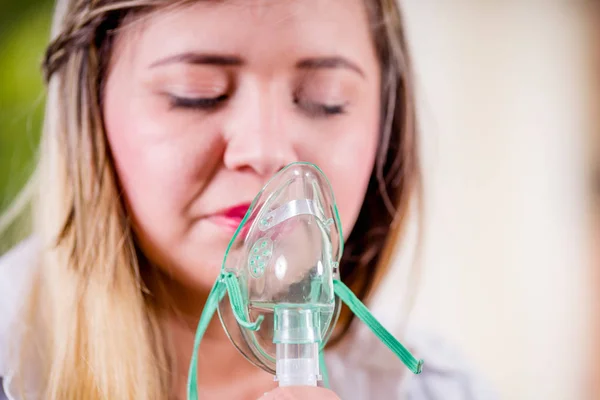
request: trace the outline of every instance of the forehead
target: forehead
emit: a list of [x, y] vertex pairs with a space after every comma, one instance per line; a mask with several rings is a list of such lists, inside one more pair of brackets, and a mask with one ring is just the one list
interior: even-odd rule
[[174, 8], [159, 9], [124, 31], [138, 31], [136, 43], [147, 48], [145, 52], [150, 58], [153, 53], [162, 52], [175, 53], [193, 50], [213, 52], [228, 52], [265, 57], [273, 53], [281, 57], [283, 53], [299, 56], [317, 53], [347, 55], [361, 57], [374, 51], [372, 43], [366, 7], [363, 0], [231, 0], [227, 1], [200, 1]]

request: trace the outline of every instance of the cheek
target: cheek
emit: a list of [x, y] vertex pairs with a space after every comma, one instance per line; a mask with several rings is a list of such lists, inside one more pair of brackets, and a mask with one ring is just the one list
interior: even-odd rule
[[373, 168], [375, 157], [377, 142], [377, 131], [375, 130], [372, 136], [374, 140], [364, 140], [363, 145], [358, 149], [353, 146], [345, 152], [340, 151], [340, 156], [332, 158], [332, 171], [330, 180], [333, 187], [344, 231], [344, 236], [347, 238], [353, 228], [363, 203], [366, 192]]
[[[108, 139], [115, 162], [118, 175], [137, 229], [156, 245], [168, 245], [178, 240], [177, 234], [182, 232], [186, 226], [186, 213], [189, 205], [205, 183], [203, 177], [211, 172], [209, 164], [214, 163], [212, 154], [218, 153], [215, 140], [211, 140], [208, 127], [199, 127], [185, 123], [185, 117], [167, 109], [159, 110], [152, 106], [149, 99], [143, 96], [123, 96], [123, 87], [111, 84], [109, 79], [106, 90], [104, 115]], [[204, 135], [198, 135], [199, 128]]]
[[378, 144], [379, 132], [379, 122], [376, 109], [372, 115], [364, 116], [355, 123], [350, 123], [340, 130], [340, 135], [333, 135], [325, 142], [321, 142], [321, 146], [314, 148], [312, 160], [322, 169], [327, 176], [333, 188], [345, 236], [349, 235], [356, 221], [363, 202], [373, 168]]

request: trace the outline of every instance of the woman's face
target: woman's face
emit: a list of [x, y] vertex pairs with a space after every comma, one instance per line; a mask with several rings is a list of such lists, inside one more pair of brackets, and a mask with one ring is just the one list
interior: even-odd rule
[[380, 110], [380, 72], [370, 32], [366, 8], [362, 0], [292, 0], [268, 1], [240, 0], [223, 2], [203, 1], [180, 9], [160, 11], [130, 24], [117, 35], [105, 87], [103, 109], [108, 138], [119, 177], [142, 249], [150, 260], [189, 287], [208, 289], [217, 276], [227, 244], [255, 195], [275, 172], [293, 161], [307, 161], [318, 165], [328, 177], [334, 189], [345, 234], [349, 233], [361, 207], [374, 161], [378, 138]]

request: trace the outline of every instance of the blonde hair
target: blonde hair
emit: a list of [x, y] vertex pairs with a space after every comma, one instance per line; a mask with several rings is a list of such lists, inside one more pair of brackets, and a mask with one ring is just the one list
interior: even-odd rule
[[[100, 107], [103, 81], [111, 47], [112, 33], [133, 10], [142, 12], [172, 2], [145, 0], [58, 0], [53, 23], [52, 38], [44, 65], [49, 86], [45, 121], [36, 178], [39, 191], [34, 197], [35, 231], [40, 243], [40, 266], [31, 293], [24, 342], [34, 343], [36, 336], [27, 332], [44, 332], [35, 350], [42, 366], [42, 397], [49, 399], [163, 399], [172, 396], [171, 380], [173, 364], [170, 359], [168, 341], [160, 326], [160, 312], [155, 295], [149, 288], [155, 278], [151, 267], [141, 263], [127, 215], [120, 197], [119, 187], [104, 129]], [[341, 267], [342, 279], [364, 300], [383, 277], [391, 262], [411, 201], [421, 191], [409, 61], [399, 11], [395, 0], [368, 1], [375, 44], [382, 66], [382, 125], [378, 159], [358, 221], [348, 240]], [[353, 317], [343, 309], [338, 332], [332, 342], [344, 337]], [[26, 370], [28, 365], [20, 365], [19, 370]]]

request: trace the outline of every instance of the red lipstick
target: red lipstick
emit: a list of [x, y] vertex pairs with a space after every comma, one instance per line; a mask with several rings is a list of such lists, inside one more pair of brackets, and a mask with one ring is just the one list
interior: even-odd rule
[[225, 227], [230, 230], [235, 230], [239, 225], [250, 207], [250, 203], [244, 203], [225, 209], [214, 214], [211, 219], [216, 223], [220, 225]]
[[241, 204], [230, 208], [223, 211], [222, 215], [227, 218], [239, 220], [238, 224], [243, 219], [248, 210], [250, 206], [250, 204]]

